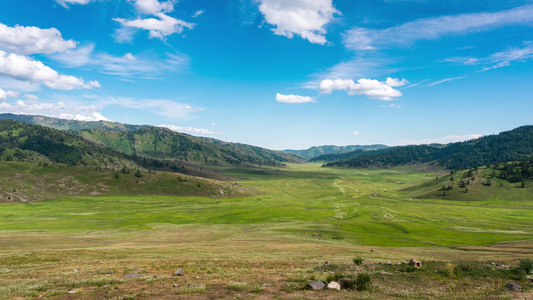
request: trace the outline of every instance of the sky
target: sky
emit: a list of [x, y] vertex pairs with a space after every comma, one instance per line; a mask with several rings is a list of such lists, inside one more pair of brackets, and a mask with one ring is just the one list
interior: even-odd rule
[[473, 139], [533, 123], [533, 0], [205, 0], [18, 0], [0, 2], [0, 113], [30, 114], [88, 121], [106, 120], [131, 124], [148, 124], [190, 134], [274, 149], [302, 149], [323, 145], [338, 145], [446, 143]]

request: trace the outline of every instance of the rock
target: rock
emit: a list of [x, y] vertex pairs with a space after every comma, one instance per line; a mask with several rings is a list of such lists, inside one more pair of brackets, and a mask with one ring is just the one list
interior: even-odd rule
[[505, 287], [507, 290], [516, 291], [522, 291], [523, 289], [524, 288], [519, 285], [515, 283], [511, 282], [505, 285]]
[[76, 269], [74, 269], [74, 272], [76, 273], [80, 272]]
[[171, 286], [175, 287], [178, 287], [178, 284], [174, 284]]
[[131, 274], [127, 274], [120, 277], [123, 278], [128, 278], [141, 277], [144, 275], [140, 273], [133, 273]]
[[73, 294], [77, 292], [76, 290], [69, 289], [68, 292], [69, 294]]
[[182, 269], [179, 269], [174, 272], [174, 276], [183, 276], [184, 274]]
[[327, 285], [327, 289], [334, 290], [341, 290], [341, 287], [339, 283], [337, 282], [333, 281], [331, 282]]
[[387, 265], [391, 265], [392, 263], [389, 261], [386, 262]]
[[114, 272], [115, 271], [111, 270], [107, 273], [112, 274], [114, 274]]
[[324, 289], [327, 285], [327, 283], [323, 281], [314, 281], [307, 284], [308, 287], [314, 290], [319, 290]]
[[274, 284], [270, 283], [264, 283], [263, 282], [262, 287], [268, 287], [266, 288], [270, 287], [274, 287]]
[[421, 262], [417, 260], [414, 258], [410, 260], [409, 263], [412, 266], [416, 266], [414, 267], [420, 268], [421, 266]]
[[374, 249], [369, 250], [372, 252], [374, 252]]

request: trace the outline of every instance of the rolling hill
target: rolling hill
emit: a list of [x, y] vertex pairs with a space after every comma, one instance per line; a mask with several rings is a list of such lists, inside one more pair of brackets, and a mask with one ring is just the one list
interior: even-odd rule
[[[374, 145], [360, 145], [338, 146], [330, 145], [320, 146], [316, 146], [303, 150], [293, 150], [289, 149], [283, 151], [290, 153], [296, 154], [308, 160], [313, 160], [320, 156], [341, 154], [348, 153], [355, 151], [362, 150], [369, 150], [384, 149], [389, 147], [381, 144], [376, 144]], [[320, 160], [325, 160], [323, 159], [317, 159]]]
[[196, 165], [233, 165], [280, 166], [287, 163], [300, 163], [304, 161], [300, 156], [280, 151], [275, 151], [248, 145], [236, 143], [230, 143], [210, 138], [197, 137], [163, 128], [144, 125], [130, 125], [106, 121], [90, 122], [60, 119], [42, 116], [19, 115], [9, 114], [0, 114], [0, 120], [13, 120], [32, 125], [38, 125], [69, 132], [68, 136], [75, 136], [118, 152], [134, 157], [167, 161], [175, 160]]
[[330, 162], [325, 166], [334, 166], [368, 168], [376, 168], [389, 167], [417, 163], [436, 163], [449, 169], [462, 170], [486, 165], [493, 164], [526, 160], [530, 160], [533, 156], [533, 126], [524, 126], [495, 135], [485, 136], [481, 138], [464, 142], [451, 143], [446, 145], [437, 144], [401, 146], [359, 153], [354, 153], [354, 157], [348, 159], [335, 162]]

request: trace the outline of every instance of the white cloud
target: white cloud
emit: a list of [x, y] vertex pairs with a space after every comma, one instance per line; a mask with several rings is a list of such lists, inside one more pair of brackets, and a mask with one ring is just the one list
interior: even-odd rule
[[485, 67], [480, 71], [486, 71], [492, 69], [494, 69], [511, 65], [512, 62], [517, 61], [527, 61], [533, 59], [533, 42], [524, 42], [522, 47], [517, 47], [509, 49], [508, 50], [492, 54], [489, 59], [493, 65]]
[[353, 135], [357, 135], [356, 136], [360, 134], [359, 131], [355, 131], [354, 130]]
[[432, 86], [446, 82], [455, 80], [465, 78], [465, 76], [460, 76], [458, 77], [448, 78], [438, 81], [428, 84], [427, 85], [428, 87]]
[[44, 29], [32, 26], [23, 26], [15, 25], [13, 28], [0, 23], [0, 49], [20, 54], [32, 54], [39, 53], [48, 54], [65, 51], [76, 47], [76, 42], [72, 40], [64, 40], [62, 37], [60, 32], [56, 28]]
[[8, 90], [9, 91], [4, 91], [4, 90], [0, 88], [0, 101], [4, 101], [8, 99], [9, 98], [15, 98], [19, 96], [19, 92], [12, 91]]
[[394, 100], [403, 94], [386, 83], [396, 86], [405, 84], [407, 81], [404, 79], [401, 81], [397, 79], [388, 78], [386, 82], [381, 82], [377, 80], [361, 78], [357, 82], [357, 83], [350, 79], [344, 79], [346, 80], [338, 79], [335, 80], [327, 79], [320, 81], [319, 89], [321, 93], [330, 93], [336, 90], [342, 90], [347, 91], [349, 95], [364, 95], [370, 98], [387, 101]]
[[194, 15], [191, 17], [195, 18], [205, 13], [205, 10], [201, 9], [201, 10], [196, 11]]
[[533, 5], [527, 5], [492, 13], [478, 13], [422, 19], [386, 29], [369, 29], [357, 27], [350, 30], [344, 35], [344, 43], [349, 49], [356, 50], [368, 50], [393, 46], [403, 47], [407, 47], [419, 40], [434, 40], [444, 36], [461, 35], [489, 30], [510, 25], [523, 24], [530, 24], [533, 20]]
[[5, 113], [32, 115], [42, 115], [60, 118], [87, 121], [91, 121], [108, 120], [104, 116], [97, 112], [98, 107], [94, 106], [76, 106], [59, 101], [54, 103], [41, 102], [37, 102], [30, 100], [26, 101], [18, 100], [13, 103], [5, 102], [0, 103], [0, 112]]
[[332, 0], [301, 0], [297, 1], [275, 0], [259, 0], [260, 4], [259, 9], [264, 16], [267, 23], [276, 26], [272, 30], [275, 34], [292, 38], [295, 33], [310, 42], [323, 45], [327, 42], [325, 35], [327, 32], [324, 27], [333, 20], [335, 14], [341, 14], [333, 5]]
[[139, 100], [131, 98], [115, 98], [111, 97], [101, 104], [104, 106], [115, 105], [123, 107], [135, 109], [142, 111], [158, 114], [173, 119], [179, 118], [186, 119], [190, 119], [195, 112], [202, 111], [204, 110], [201, 108], [196, 108], [189, 105], [165, 99], [149, 99]]
[[163, 2], [159, 2], [158, 0], [128, 0], [128, 2], [132, 3], [137, 11], [142, 14], [146, 14], [155, 15], [160, 12], [171, 12], [174, 10], [174, 6], [177, 2], [177, 0], [171, 0]]
[[182, 54], [167, 54], [166, 59], [156, 59], [139, 56], [127, 53], [122, 56], [114, 56], [107, 53], [94, 53], [94, 45], [89, 45], [63, 53], [51, 56], [54, 60], [58, 61], [64, 65], [73, 68], [78, 68], [82, 66], [96, 69], [103, 73], [126, 77], [142, 76], [144, 78], [153, 78], [165, 72], [178, 72], [188, 67], [189, 63], [189, 58]]
[[466, 135], [454, 135], [437, 138], [432, 138], [417, 140], [402, 140], [398, 141], [397, 145], [408, 145], [431, 144], [446, 144], [450, 143], [466, 141], [480, 138], [483, 136], [480, 134], [470, 134]]
[[222, 134], [217, 132], [216, 132], [205, 129], [200, 128], [188, 127], [183, 127], [172, 125], [160, 125], [157, 127], [161, 127], [169, 129], [173, 131], [184, 133], [192, 134], [205, 135], [217, 135]]
[[87, 4], [92, 1], [95, 1], [93, 0], [57, 0], [55, 1], [64, 7], [68, 9], [68, 4], [76, 4], [83, 5]]
[[89, 115], [76, 114], [68, 113], [63, 113], [59, 115], [59, 118], [66, 119], [68, 119], [80, 121], [109, 121], [109, 119], [108, 119], [99, 113], [98, 112], [94, 112]]
[[[148, 30], [150, 38], [158, 38], [164, 40], [166, 36], [176, 33], [182, 33], [184, 28], [192, 29], [195, 25], [194, 23], [190, 23], [168, 16], [163, 13], [158, 13], [154, 15], [159, 19], [153, 18], [148, 18], [144, 19], [140, 18], [133, 20], [128, 20], [121, 18], [114, 18], [113, 20], [119, 23], [124, 27], [130, 27], [132, 28]], [[127, 37], [123, 34], [118, 34], [121, 42], [127, 41]]]
[[85, 83], [83, 79], [72, 76], [65, 75], [61, 75], [54, 70], [46, 66], [40, 61], [33, 60], [27, 57], [14, 54], [9, 54], [0, 50], [0, 75], [8, 76], [18, 80], [31, 82], [33, 83], [38, 82], [43, 83], [47, 86], [53, 89], [65, 90], [80, 89], [89, 89], [101, 86], [97, 81], [92, 81]]
[[385, 83], [387, 85], [391, 87], [398, 87], [406, 85], [409, 82], [405, 79], [399, 80], [399, 79], [388, 77]]
[[276, 101], [278, 102], [294, 104], [305, 103], [314, 103], [317, 101], [316, 100], [310, 97], [306, 96], [293, 95], [293, 94], [288, 95], [284, 95], [277, 93], [276, 96]]
[[24, 97], [29, 100], [38, 100], [38, 97], [32, 94], [24, 94]]

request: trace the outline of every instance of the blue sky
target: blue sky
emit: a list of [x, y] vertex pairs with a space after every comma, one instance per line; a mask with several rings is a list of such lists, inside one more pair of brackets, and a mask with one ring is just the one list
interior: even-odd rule
[[465, 140], [533, 124], [533, 1], [452, 0], [448, 1], [412, 0], [178, 0], [19, 0], [0, 2], [0, 112], [35, 114], [79, 120], [110, 120], [124, 123], [163, 126], [177, 131], [276, 149], [300, 149], [321, 145], [381, 144], [396, 145]]

